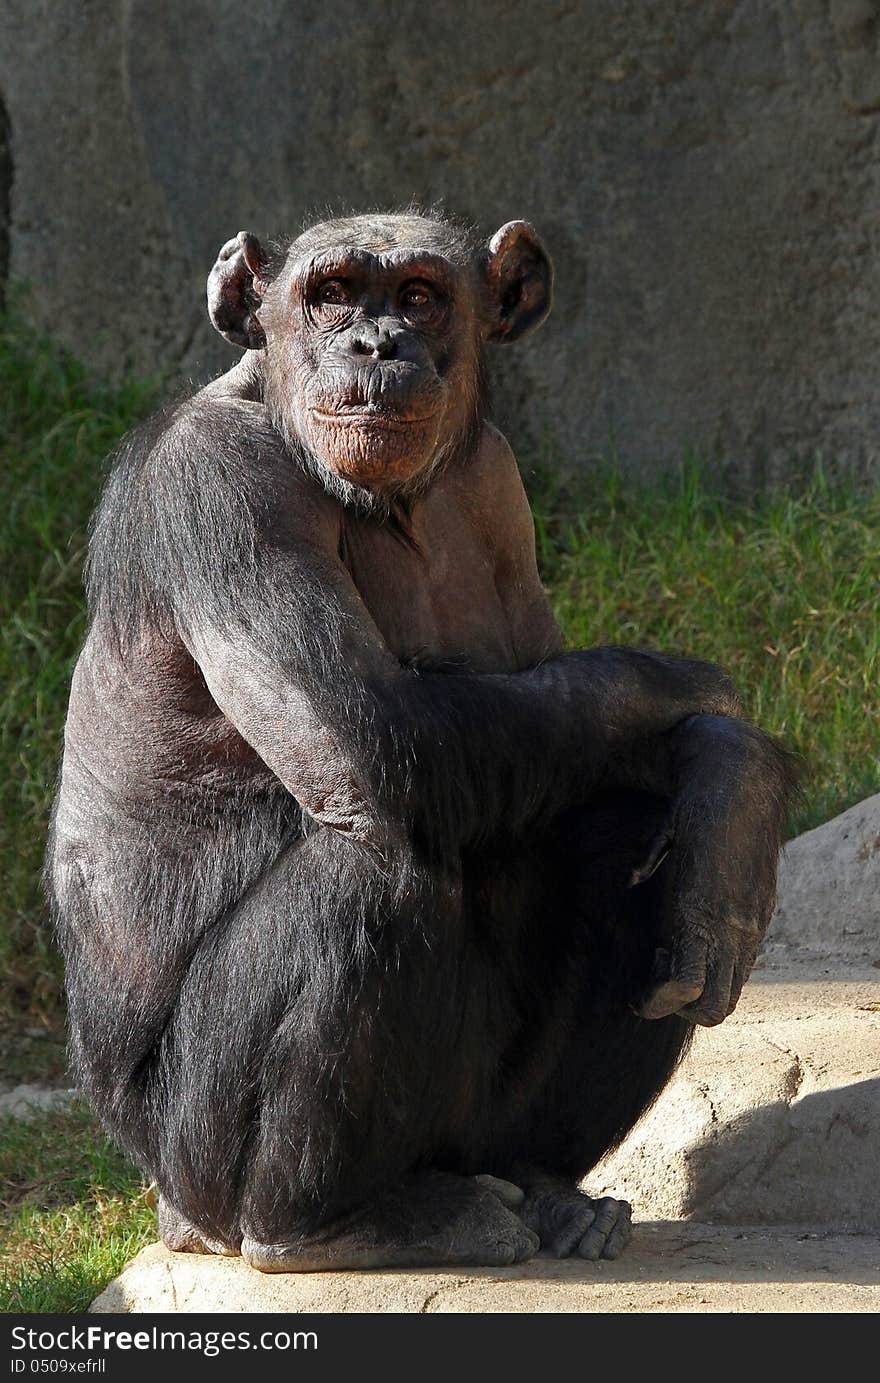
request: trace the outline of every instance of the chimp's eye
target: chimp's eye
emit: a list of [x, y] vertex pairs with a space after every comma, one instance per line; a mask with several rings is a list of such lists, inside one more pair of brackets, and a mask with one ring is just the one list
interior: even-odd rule
[[318, 303], [334, 306], [349, 306], [352, 302], [352, 294], [349, 286], [343, 279], [329, 279], [322, 282], [318, 287], [316, 295]]
[[422, 281], [414, 281], [403, 286], [400, 295], [400, 305], [404, 310], [415, 311], [433, 307], [438, 303], [437, 294], [430, 284]]

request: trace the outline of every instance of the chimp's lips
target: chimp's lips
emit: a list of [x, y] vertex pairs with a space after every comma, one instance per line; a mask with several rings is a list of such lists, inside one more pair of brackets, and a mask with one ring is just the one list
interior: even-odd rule
[[367, 407], [347, 409], [328, 412], [318, 409], [312, 409], [313, 416], [321, 423], [336, 426], [350, 426], [383, 430], [401, 430], [428, 422], [437, 415], [434, 413], [412, 417], [378, 410]]

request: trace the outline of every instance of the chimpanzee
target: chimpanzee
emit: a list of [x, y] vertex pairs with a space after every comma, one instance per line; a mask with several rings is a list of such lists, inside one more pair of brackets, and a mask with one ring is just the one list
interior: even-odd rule
[[213, 325], [246, 353], [230, 371], [126, 439], [93, 524], [88, 570], [90, 629], [74, 675], [46, 875], [66, 964], [73, 1057], [84, 1086], [110, 1132], [160, 1187], [160, 1234], [173, 1249], [237, 1254], [264, 1271], [430, 1264], [507, 1264], [537, 1252], [615, 1257], [631, 1233], [628, 1205], [583, 1194], [580, 1179], [631, 1127], [669, 1079], [696, 1024], [717, 1024], [734, 1008], [771, 913], [789, 775], [783, 750], [742, 720], [727, 676], [708, 664], [618, 646], [566, 653], [536, 569], [533, 522], [512, 451], [487, 418], [485, 343], [511, 343], [542, 323], [551, 305], [552, 265], [532, 226], [508, 222], [486, 242], [446, 216], [406, 212], [323, 221], [271, 256], [246, 232], [225, 244], [207, 282]]

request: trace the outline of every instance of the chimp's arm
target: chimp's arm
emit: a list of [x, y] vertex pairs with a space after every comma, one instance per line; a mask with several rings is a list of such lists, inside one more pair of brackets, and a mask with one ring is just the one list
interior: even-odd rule
[[562, 809], [585, 799], [605, 771], [613, 753], [633, 735], [663, 732], [698, 710], [723, 710], [732, 704], [728, 681], [709, 665], [622, 649], [603, 649], [554, 657], [530, 670], [507, 675], [422, 672], [403, 667], [385, 644], [338, 555], [338, 508], [311, 479], [295, 470], [258, 406], [229, 402], [222, 407], [190, 405], [155, 447], [143, 477], [153, 515], [140, 529], [153, 535], [143, 564], [200, 669], [216, 704], [314, 819], [346, 836], [383, 848], [407, 832], [432, 853], [445, 855], [498, 834], [513, 835], [551, 820]]
[[[720, 714], [687, 714], [676, 725], [636, 729], [615, 735], [597, 776], [597, 786], [643, 791], [670, 799], [667, 823], [631, 880], [633, 887], [644, 882], [665, 862], [666, 943], [656, 960], [656, 983], [642, 1006], [645, 1017], [659, 1018], [676, 1011], [703, 1025], [720, 1022], [733, 1008], [772, 917], [775, 900], [777, 862], [794, 781], [793, 760], [774, 739], [740, 719], [734, 696]], [[564, 643], [537, 571], [533, 519], [512, 452], [503, 437], [493, 430], [479, 475], [483, 508], [494, 515], [496, 581], [515, 633], [518, 656], [524, 667], [558, 652]]]

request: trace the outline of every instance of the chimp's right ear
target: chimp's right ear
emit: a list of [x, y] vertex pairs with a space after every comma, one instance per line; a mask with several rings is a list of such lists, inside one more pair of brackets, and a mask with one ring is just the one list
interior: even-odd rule
[[266, 344], [265, 334], [256, 314], [266, 287], [263, 275], [268, 264], [258, 239], [250, 233], [242, 231], [223, 246], [210, 273], [207, 284], [208, 313], [215, 328], [231, 343], [247, 349], [262, 349]]

